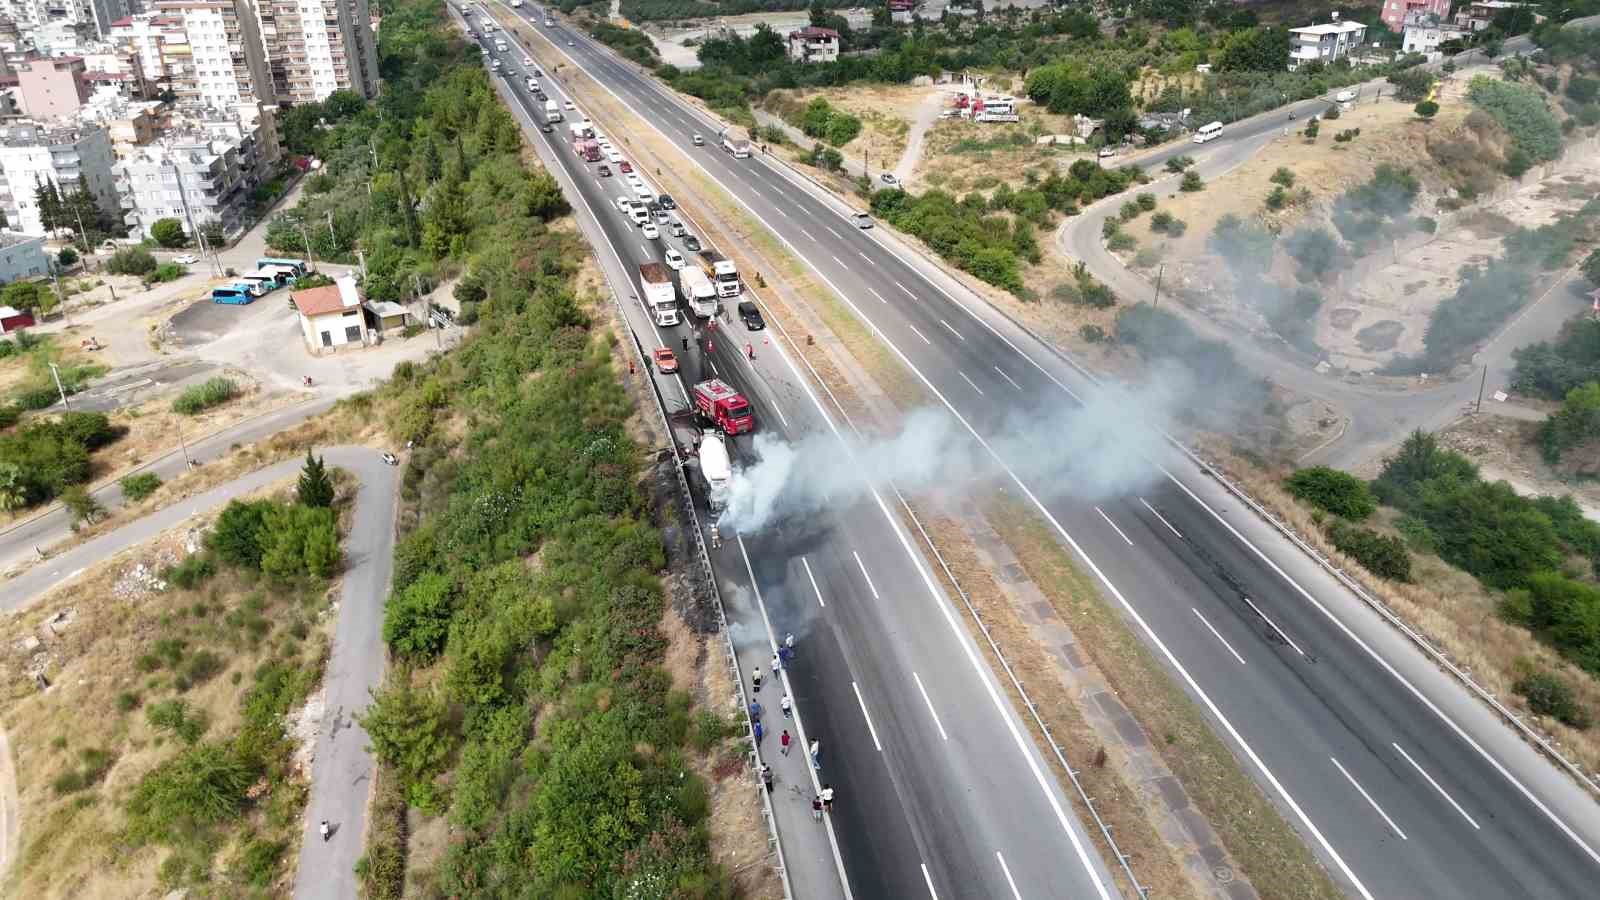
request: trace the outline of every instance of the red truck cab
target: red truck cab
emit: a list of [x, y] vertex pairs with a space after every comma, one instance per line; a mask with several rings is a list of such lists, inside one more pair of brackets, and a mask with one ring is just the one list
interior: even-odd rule
[[711, 422], [729, 436], [753, 431], [754, 419], [750, 406], [743, 396], [720, 379], [713, 379], [695, 384], [693, 391], [694, 404], [698, 415]]

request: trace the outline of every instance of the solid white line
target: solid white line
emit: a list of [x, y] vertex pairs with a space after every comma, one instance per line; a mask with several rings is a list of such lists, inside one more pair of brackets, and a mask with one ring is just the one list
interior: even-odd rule
[[994, 366], [994, 370], [1003, 378], [1015, 388], [1020, 391], [1023, 388], [1001, 369], [997, 366]]
[[801, 561], [818, 600], [820, 606], [825, 608], [826, 604], [815, 579], [806, 557], [802, 556]]
[[1238, 661], [1242, 665], [1246, 664], [1244, 659], [1231, 645], [1204, 617], [1197, 609], [1192, 607], [1192, 611], [1195, 615], [1205, 626], [1224, 646]]
[[707, 363], [712, 370], [714, 375], [718, 375], [720, 378], [720, 374], [718, 371], [714, 360], [707, 358]]
[[904, 286], [901, 282], [895, 280], [895, 284], [904, 292], [915, 299], [916, 295], [909, 289]]
[[1252, 601], [1247, 597], [1243, 597], [1244, 600], [1256, 614], [1262, 618], [1270, 628], [1274, 631], [1298, 654], [1304, 656], [1304, 653], [1281, 628], [1280, 628]]
[[1476, 830], [1481, 830], [1479, 824], [1402, 748], [1396, 743], [1391, 743], [1395, 750], [1400, 753], [1435, 790], [1465, 819]]
[[930, 713], [942, 739], [948, 740], [948, 736], [943, 726], [927, 692], [917, 673], [913, 670], [913, 677], [919, 690], [929, 709]]
[[856, 682], [852, 680], [852, 687], [857, 699], [876, 749], [881, 753], [882, 748], [871, 719], [866, 707], [863, 697]]
[[937, 894], [935, 890], [926, 864], [922, 862], [921, 867], [930, 896], [933, 900], [937, 900]]
[[1127, 536], [1099, 506], [1095, 506], [1094, 509], [1100, 516], [1130, 547], [1134, 544]]
[[941, 318], [939, 323], [942, 325], [959, 339], [963, 341], [965, 340], [963, 336], [946, 321]]
[[916, 327], [908, 322], [907, 325], [913, 332], [927, 344], [931, 346], [931, 341], [924, 336]]
[[958, 373], [981, 397], [984, 393], [965, 373], [958, 370]]
[[1339, 770], [1350, 783], [1382, 818], [1395, 833], [1403, 840], [1409, 840], [1405, 834], [1373, 799], [1367, 792], [1336, 759], [1330, 756], [1330, 760]]
[[1142, 498], [1139, 499], [1142, 505], [1154, 515], [1177, 537], [1181, 539], [1182, 537], [1181, 533], [1152, 506]]
[[1013, 895], [1014, 900], [1021, 900], [1021, 895], [1005, 861], [1000, 851], [996, 850], [995, 854], [1004, 875]]
[[886, 299], [874, 289], [870, 287], [866, 289], [881, 301], [879, 302], [887, 303]]
[[878, 593], [857, 551], [851, 551], [875, 600], [880, 598]]

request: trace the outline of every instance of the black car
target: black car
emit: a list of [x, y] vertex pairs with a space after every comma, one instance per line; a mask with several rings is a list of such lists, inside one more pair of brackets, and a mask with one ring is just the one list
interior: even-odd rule
[[691, 234], [686, 234], [683, 238], [683, 244], [685, 249], [691, 252], [700, 251], [701, 245], [697, 238]]
[[663, 194], [657, 199], [662, 209], [671, 210], [676, 208], [676, 203], [669, 195]]
[[663, 204], [658, 201], [652, 201], [647, 204], [647, 210], [653, 217], [668, 207]]
[[765, 323], [759, 310], [753, 302], [744, 301], [739, 303], [737, 308], [739, 316], [748, 330], [753, 331], [765, 329]]
[[544, 123], [539, 126], [540, 131], [547, 134], [552, 133], [554, 129], [550, 124]]

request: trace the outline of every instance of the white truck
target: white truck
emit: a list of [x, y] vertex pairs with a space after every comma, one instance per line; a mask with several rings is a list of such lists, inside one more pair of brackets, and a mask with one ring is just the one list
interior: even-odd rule
[[573, 140], [594, 138], [594, 132], [591, 124], [584, 122], [573, 122], [569, 124], [569, 131]]
[[679, 290], [685, 302], [693, 314], [701, 319], [705, 319], [715, 315], [718, 303], [714, 287], [703, 271], [698, 266], [686, 265], [679, 272]]
[[708, 505], [713, 512], [720, 512], [726, 505], [732, 475], [730, 459], [723, 435], [715, 429], [708, 429], [701, 432], [698, 454], [701, 474], [706, 483]]
[[514, 8], [521, 8], [523, 5], [523, 0], [511, 0], [510, 5]]
[[497, 52], [502, 53], [506, 53], [508, 50], [508, 45], [506, 41], [502, 40], [497, 40], [495, 46]]
[[730, 126], [722, 132], [722, 147], [736, 158], [748, 158], [750, 154], [750, 145], [748, 133], [742, 128], [735, 126]]
[[719, 297], [730, 298], [739, 296], [742, 290], [736, 266], [734, 262], [716, 251], [702, 250], [698, 255], [698, 260], [703, 273], [714, 283]]
[[546, 101], [544, 108], [545, 120], [547, 124], [553, 124], [563, 120], [563, 115], [560, 106], [557, 101], [552, 99]]
[[678, 325], [679, 318], [675, 294], [669, 270], [660, 262], [649, 262], [638, 265], [641, 295], [646, 306], [650, 311], [655, 324], [659, 326]]

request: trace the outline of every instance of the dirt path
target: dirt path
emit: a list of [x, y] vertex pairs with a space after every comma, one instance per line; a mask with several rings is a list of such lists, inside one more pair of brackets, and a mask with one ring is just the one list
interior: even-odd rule
[[14, 763], [8, 737], [0, 727], [0, 881], [2, 881], [16, 855], [20, 833], [20, 814]]
[[936, 121], [944, 106], [945, 95], [941, 92], [929, 93], [918, 107], [907, 137], [907, 145], [893, 171], [896, 176], [903, 184], [910, 178], [920, 160], [927, 132]]

